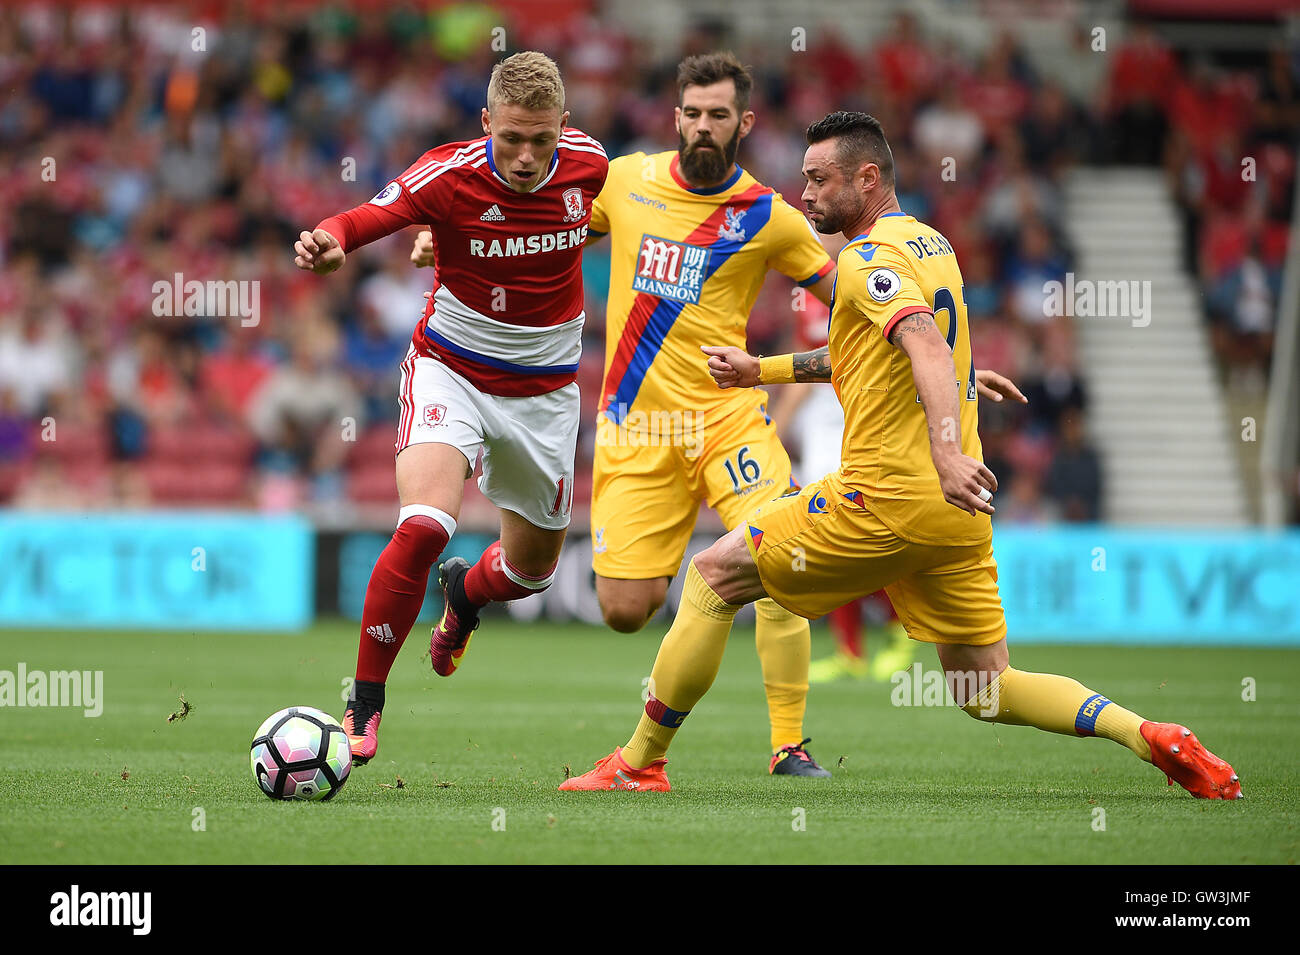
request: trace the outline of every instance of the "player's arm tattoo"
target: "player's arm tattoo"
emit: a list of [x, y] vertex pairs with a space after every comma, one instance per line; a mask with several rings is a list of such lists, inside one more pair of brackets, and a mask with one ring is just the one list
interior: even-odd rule
[[794, 355], [794, 377], [796, 382], [830, 382], [832, 379], [828, 345], [822, 348]]
[[906, 351], [903, 341], [907, 336], [936, 327], [931, 312], [919, 312], [908, 316], [898, 322], [890, 333], [889, 340], [894, 346]]

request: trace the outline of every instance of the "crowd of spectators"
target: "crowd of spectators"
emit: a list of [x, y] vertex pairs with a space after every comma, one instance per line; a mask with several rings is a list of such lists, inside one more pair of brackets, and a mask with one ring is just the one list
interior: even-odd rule
[[1152, 37], [1130, 59], [1129, 70], [1153, 76], [1159, 84], [1149, 94], [1168, 117], [1162, 160], [1185, 221], [1187, 269], [1198, 278], [1211, 320], [1213, 341], [1230, 385], [1251, 392], [1262, 391], [1270, 362], [1294, 199], [1296, 149], [1300, 142], [1300, 61], [1282, 45], [1272, 48], [1260, 68], [1228, 71], [1203, 58], [1180, 65], [1171, 52]]
[[[292, 240], [325, 216], [363, 202], [430, 146], [475, 137], [493, 52], [488, 23], [421, 13], [414, 4], [361, 17], [345, 3], [293, 9], [230, 3], [215, 20], [187, 18], [184, 8], [18, 5], [0, 12], [0, 249], [0, 504], [19, 507], [220, 504], [333, 512], [396, 500], [391, 467], [398, 370], [431, 277], [407, 262], [412, 234], [397, 234], [350, 255], [345, 270], [323, 279], [293, 267]], [[1179, 61], [1150, 31], [1139, 30], [1112, 54], [1097, 53], [1080, 30], [1068, 56], [1036, 62], [1009, 31], [977, 54], [931, 39], [918, 20], [903, 13], [866, 49], [850, 47], [829, 29], [809, 38], [808, 51], [792, 51], [787, 38], [736, 49], [756, 73], [757, 126], [740, 150], [740, 163], [799, 207], [804, 127], [834, 108], [866, 109], [881, 119], [894, 147], [901, 206], [946, 234], [960, 256], [977, 363], [1017, 379], [1031, 399], [1027, 408], [981, 407], [985, 455], [1000, 480], [999, 519], [1026, 522], [1101, 518], [1101, 467], [1086, 438], [1087, 404], [1071, 320], [1047, 317], [1043, 285], [1071, 267], [1063, 227], [1062, 176], [1082, 160], [1165, 161], [1188, 211], [1198, 271], [1214, 303], [1227, 360], [1258, 362], [1271, 327], [1291, 179], [1286, 140], [1296, 130], [1295, 61], [1279, 50], [1262, 69], [1225, 72]], [[551, 50], [564, 71], [572, 122], [602, 141], [610, 155], [676, 147], [674, 68], [679, 56], [732, 45], [725, 23], [691, 30], [674, 58], [657, 59], [618, 26], [577, 13], [538, 24], [512, 23], [512, 46]], [[587, 411], [577, 473], [589, 470], [595, 399], [602, 371], [607, 243], [587, 252], [588, 320], [580, 377]], [[257, 282], [257, 321], [235, 314], [175, 316], [159, 302], [190, 281]], [[750, 319], [751, 350], [768, 352], [793, 345], [790, 286], [772, 278]], [[1258, 146], [1258, 181], [1241, 184], [1232, 174], [1244, 145]], [[1148, 122], [1168, 128], [1153, 148]]]

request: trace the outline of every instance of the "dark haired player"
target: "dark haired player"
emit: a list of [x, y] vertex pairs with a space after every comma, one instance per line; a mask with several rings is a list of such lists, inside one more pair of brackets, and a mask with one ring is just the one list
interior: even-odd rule
[[566, 781], [561, 790], [669, 790], [664, 755], [678, 729], [713, 681], [738, 607], [766, 596], [801, 616], [813, 617], [884, 587], [912, 639], [935, 644], [954, 700], [971, 716], [986, 721], [1029, 726], [1073, 736], [1099, 736], [1123, 744], [1199, 798], [1240, 798], [1238, 775], [1179, 724], [1149, 722], [1067, 677], [1016, 670], [1009, 665], [1005, 620], [997, 587], [990, 518], [997, 479], [981, 461], [975, 380], [961, 275], [951, 246], [939, 232], [903, 213], [895, 197], [892, 156], [879, 122], [864, 113], [835, 112], [808, 129], [803, 199], [819, 232], [841, 232], [850, 240], [840, 254], [828, 349], [758, 360], [733, 347], [709, 362], [714, 376], [722, 387], [746, 387], [774, 381], [833, 381], [846, 417], [840, 470], [797, 492], [758, 507], [745, 522], [691, 561], [679, 613], [662, 643], [652, 674], [656, 688], [631, 739], [583, 775]]

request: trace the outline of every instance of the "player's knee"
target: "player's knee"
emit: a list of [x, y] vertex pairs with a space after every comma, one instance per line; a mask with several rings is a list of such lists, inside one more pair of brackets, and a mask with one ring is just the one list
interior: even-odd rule
[[456, 519], [441, 509], [425, 505], [408, 505], [401, 508], [397, 527], [392, 538], [392, 543], [401, 553], [417, 563], [427, 566], [437, 559], [456, 529]]
[[993, 644], [977, 645], [949, 643], [937, 645], [939, 660], [944, 671], [948, 690], [956, 704], [976, 719], [995, 721], [1000, 713], [998, 701], [1002, 675], [1010, 670], [1005, 640], [1000, 640]]
[[1005, 722], [1002, 701], [1004, 676], [1009, 679], [1008, 668], [1001, 670], [994, 669], [978, 670], [948, 670], [945, 674], [948, 689], [955, 703], [968, 715], [975, 719], [986, 722]]
[[624, 580], [608, 578], [597, 575], [596, 580], [596, 590], [604, 621], [611, 629], [621, 633], [634, 633], [641, 630], [662, 605], [666, 597], [669, 581], [668, 577], [639, 580]]
[[643, 604], [631, 605], [625, 603], [614, 606], [602, 608], [603, 617], [607, 626], [619, 633], [635, 633], [642, 629], [658, 607]]
[[666, 579], [662, 587], [640, 588], [632, 592], [619, 591], [602, 593], [598, 591], [603, 617], [609, 627], [619, 633], [634, 633], [640, 631], [661, 606], [666, 596]]
[[764, 595], [742, 536], [730, 533], [693, 558], [694, 567], [710, 588], [724, 601], [735, 604], [746, 604]]
[[695, 556], [692, 561], [696, 570], [710, 587], [716, 589], [726, 578], [722, 556], [721, 542], [716, 542], [708, 548]]

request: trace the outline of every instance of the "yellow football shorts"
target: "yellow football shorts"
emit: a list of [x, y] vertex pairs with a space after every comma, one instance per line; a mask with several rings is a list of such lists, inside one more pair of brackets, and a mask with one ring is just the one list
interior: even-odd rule
[[615, 579], [646, 579], [677, 574], [703, 502], [716, 511], [728, 529], [738, 526], [756, 506], [785, 492], [792, 486], [790, 459], [764, 409], [764, 396], [758, 392], [752, 405], [743, 405], [711, 425], [691, 428], [689, 420], [661, 418], [661, 424], [638, 432], [615, 426], [602, 416], [599, 421], [593, 467], [591, 514], [594, 572]]
[[817, 618], [855, 599], [884, 588], [909, 636], [923, 642], [980, 645], [994, 643], [1006, 636], [1006, 625], [997, 585], [997, 568], [990, 541], [968, 547], [920, 544], [901, 539], [861, 503], [861, 496], [831, 475], [797, 492], [764, 504], [748, 516], [745, 537], [767, 594], [787, 610], [808, 618]]

